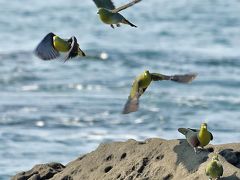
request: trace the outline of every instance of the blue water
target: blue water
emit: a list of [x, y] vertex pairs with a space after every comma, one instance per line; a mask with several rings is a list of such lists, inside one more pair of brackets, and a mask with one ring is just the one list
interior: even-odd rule
[[[18, 172], [30, 169], [34, 164], [55, 161], [63, 163], [69, 162], [81, 154], [94, 150], [100, 143], [123, 140], [131, 138], [142, 140], [153, 137], [159, 137], [167, 139], [184, 138], [177, 131], [177, 127], [191, 127], [198, 128], [201, 122], [207, 122], [214, 136], [213, 144], [240, 142], [240, 18], [239, 13], [240, 1], [206, 0], [201, 1], [187, 0], [145, 0], [130, 9], [125, 10], [122, 14], [139, 27], [133, 28], [129, 26], [113, 29], [109, 26], [101, 23], [97, 16], [95, 6], [92, 1], [60, 0], [44, 0], [40, 1], [26, 0], [16, 1], [0, 0], [0, 153], [0, 179], [6, 179]], [[141, 100], [139, 111], [128, 115], [122, 115], [121, 111], [127, 99], [133, 79], [146, 69], [155, 72], [168, 74], [196, 72], [200, 75], [192, 84], [184, 85], [171, 82], [153, 82]], [[58, 60], [54, 61], [42, 61], [33, 55], [32, 51], [45, 34], [52, 31], [61, 37], [67, 38], [73, 35], [77, 37], [81, 47], [87, 54], [88, 58], [76, 58], [66, 63]], [[105, 60], [100, 58], [100, 53], [107, 53], [109, 57]], [[124, 1], [114, 0], [115, 4], [120, 5]]]

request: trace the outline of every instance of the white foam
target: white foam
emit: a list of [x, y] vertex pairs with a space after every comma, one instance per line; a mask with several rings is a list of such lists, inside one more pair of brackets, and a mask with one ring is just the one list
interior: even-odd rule
[[41, 127], [45, 126], [45, 122], [40, 120], [41, 121], [37, 121], [35, 124], [36, 126]]
[[100, 54], [100, 58], [103, 60], [109, 59], [107, 58], [109, 57], [107, 53], [103, 52]]
[[27, 86], [22, 86], [21, 89], [23, 91], [34, 91], [39, 89], [39, 86], [37, 85], [25, 85]]

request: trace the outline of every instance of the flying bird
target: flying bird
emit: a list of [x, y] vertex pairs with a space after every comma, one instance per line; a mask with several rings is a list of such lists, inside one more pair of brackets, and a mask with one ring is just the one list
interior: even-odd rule
[[60, 53], [67, 53], [65, 60], [66, 61], [71, 58], [73, 58], [77, 56], [86, 56], [85, 54], [80, 48], [76, 38], [74, 36], [69, 39], [63, 39], [51, 32], [52, 33], [48, 33], [41, 41], [36, 48], [34, 52], [36, 56], [43, 60], [51, 60], [59, 57], [60, 55]]
[[202, 123], [200, 129], [183, 128], [179, 128], [178, 131], [184, 135], [185, 135], [186, 139], [190, 146], [192, 146], [194, 149], [195, 153], [197, 153], [197, 147], [201, 147], [202, 148], [207, 145], [208, 145], [211, 140], [213, 140], [213, 136], [211, 132], [209, 132], [207, 128], [207, 124], [206, 123]]
[[139, 100], [140, 96], [144, 93], [152, 81], [158, 81], [167, 80], [174, 81], [180, 83], [189, 83], [196, 78], [197, 74], [191, 73], [193, 74], [175, 75], [169, 76], [161, 74], [155, 73], [151, 73], [147, 70], [145, 71], [137, 77], [135, 79], [132, 85], [131, 91], [127, 101], [122, 112], [124, 114], [126, 114], [137, 111], [139, 106]]
[[223, 174], [223, 167], [221, 163], [219, 162], [218, 155], [214, 155], [212, 158], [211, 162], [208, 163], [206, 168], [205, 171], [206, 174], [209, 178], [209, 180], [215, 179], [219, 179]]
[[117, 8], [116, 8], [111, 0], [93, 0], [97, 7], [98, 7], [98, 12], [96, 13], [100, 15], [99, 16], [102, 22], [103, 22], [110, 25], [113, 29], [114, 27], [114, 23], [118, 28], [120, 25], [120, 23], [125, 24], [127, 24], [133, 27], [137, 27], [137, 26], [128, 21], [125, 17], [120, 14], [119, 12], [141, 1], [142, 0], [134, 0], [131, 2]]

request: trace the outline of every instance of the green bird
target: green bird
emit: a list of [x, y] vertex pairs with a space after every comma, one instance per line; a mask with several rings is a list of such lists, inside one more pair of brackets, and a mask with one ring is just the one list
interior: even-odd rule
[[161, 74], [155, 73], [151, 73], [147, 70], [145, 71], [137, 77], [135, 79], [132, 85], [131, 91], [127, 101], [122, 112], [124, 114], [126, 114], [137, 111], [139, 106], [139, 100], [140, 96], [144, 93], [152, 81], [156, 81], [169, 80], [181, 83], [189, 83], [194, 79], [196, 78], [197, 74], [193, 74], [175, 75], [169, 76]]
[[206, 123], [202, 123], [200, 129], [183, 128], [179, 128], [178, 131], [184, 135], [185, 135], [186, 139], [190, 146], [192, 146], [194, 149], [195, 153], [197, 153], [197, 147], [201, 147], [202, 148], [207, 145], [208, 145], [211, 140], [213, 140], [213, 136], [211, 132], [209, 132], [207, 128], [207, 124]]
[[137, 26], [128, 21], [128, 20], [119, 13], [117, 12], [119, 12], [141, 1], [142, 0], [133, 0], [133, 1], [129, 3], [119, 7], [120, 8], [115, 8], [115, 7], [112, 1], [110, 0], [93, 0], [97, 7], [98, 7], [98, 12], [96, 13], [100, 15], [99, 16], [102, 22], [108, 24], [113, 28], [114, 28], [114, 23], [118, 28], [120, 25], [120, 23], [125, 24], [127, 24], [133, 27], [137, 27]]
[[205, 171], [206, 174], [209, 178], [209, 180], [215, 179], [219, 179], [223, 174], [223, 167], [221, 163], [219, 162], [218, 155], [214, 155], [212, 158], [211, 162], [208, 163], [206, 168]]
[[60, 53], [67, 53], [65, 60], [66, 61], [71, 58], [73, 58], [77, 56], [86, 56], [85, 54], [80, 48], [76, 38], [74, 36], [69, 39], [63, 39], [51, 32], [52, 33], [49, 33], [43, 38], [34, 51], [36, 56], [43, 60], [51, 60], [56, 58], [60, 56]]

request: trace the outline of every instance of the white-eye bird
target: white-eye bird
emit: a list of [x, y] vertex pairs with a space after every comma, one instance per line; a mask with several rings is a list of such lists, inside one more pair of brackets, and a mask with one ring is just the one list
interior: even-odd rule
[[158, 81], [167, 80], [174, 81], [180, 83], [189, 83], [194, 79], [196, 78], [197, 74], [191, 73], [193, 74], [175, 75], [169, 76], [161, 74], [155, 73], [151, 73], [147, 70], [145, 71], [137, 77], [135, 79], [132, 85], [131, 91], [127, 101], [122, 112], [124, 114], [125, 114], [137, 111], [139, 106], [139, 100], [140, 96], [144, 93], [152, 81]]
[[211, 162], [208, 163], [205, 170], [206, 175], [209, 177], [209, 180], [218, 179], [223, 175], [223, 167], [221, 163], [219, 162], [218, 155], [214, 155], [212, 158]]
[[211, 140], [213, 140], [213, 136], [211, 132], [209, 132], [207, 128], [207, 124], [206, 123], [202, 123], [200, 129], [183, 128], [179, 128], [178, 131], [184, 135], [185, 135], [186, 139], [190, 146], [192, 146], [194, 149], [195, 153], [197, 153], [197, 147], [201, 147], [202, 148], [207, 145], [208, 145]]
[[119, 12], [141, 1], [142, 0], [134, 0], [131, 2], [119, 7], [120, 8], [115, 8], [115, 7], [112, 1], [110, 0], [93, 0], [97, 7], [98, 7], [98, 12], [96, 13], [100, 15], [99, 16], [102, 22], [103, 22], [110, 25], [113, 29], [114, 27], [114, 23], [118, 28], [120, 25], [120, 23], [125, 24], [127, 24], [133, 27], [137, 27], [137, 26], [128, 21], [125, 17], [122, 16]]
[[48, 33], [41, 41], [36, 48], [34, 52], [35, 52], [36, 56], [43, 60], [51, 60], [56, 58], [59, 57], [61, 52], [63, 53], [67, 53], [65, 60], [66, 61], [71, 58], [73, 58], [77, 56], [86, 56], [85, 54], [80, 48], [76, 38], [74, 36], [69, 39], [63, 39], [51, 32], [52, 33]]

